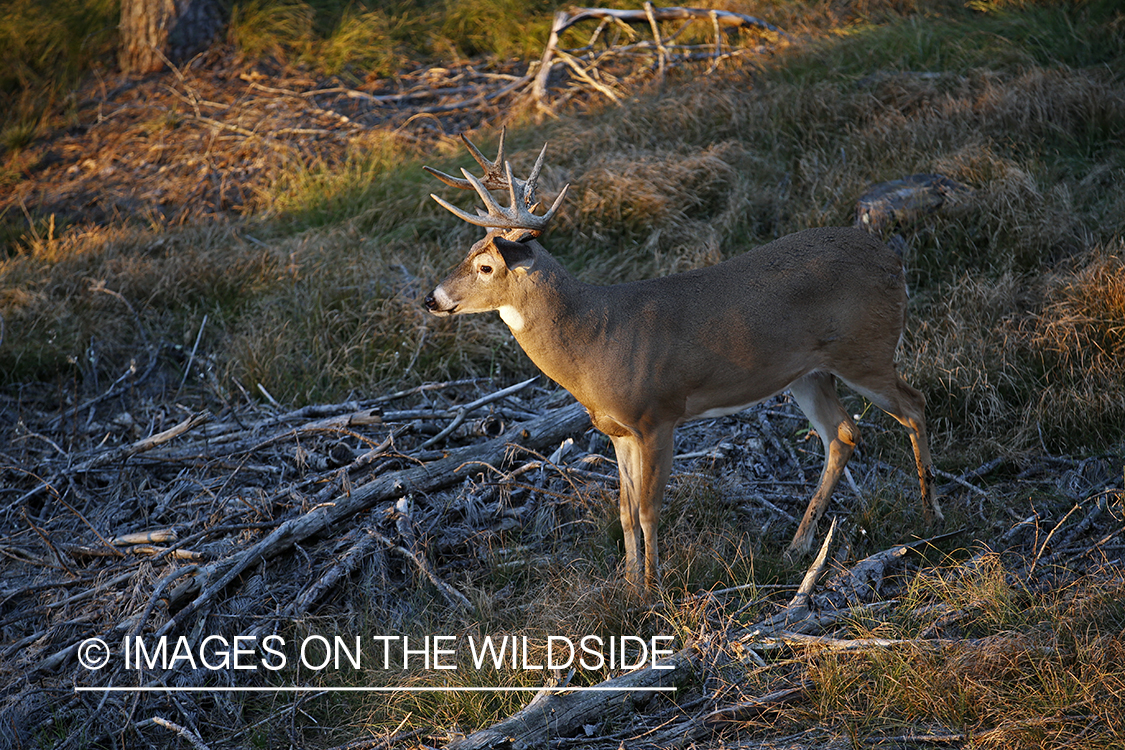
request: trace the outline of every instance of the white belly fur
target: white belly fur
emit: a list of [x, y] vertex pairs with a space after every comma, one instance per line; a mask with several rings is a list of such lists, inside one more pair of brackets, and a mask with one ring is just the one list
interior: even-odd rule
[[716, 407], [697, 413], [692, 413], [689, 403], [689, 408], [686, 412], [684, 418], [680, 420], [680, 423], [703, 419], [720, 417], [740, 412], [759, 403], [766, 399], [759, 399], [745, 404], [728, 406]]

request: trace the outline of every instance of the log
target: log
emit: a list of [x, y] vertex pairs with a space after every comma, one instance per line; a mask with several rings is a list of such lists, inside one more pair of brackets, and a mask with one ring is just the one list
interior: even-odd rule
[[550, 738], [577, 736], [585, 725], [598, 722], [611, 715], [633, 713], [639, 696], [649, 696], [645, 688], [676, 687], [694, 679], [702, 655], [694, 645], [690, 645], [656, 665], [666, 669], [642, 668], [599, 684], [599, 689], [614, 689], [622, 692], [589, 691], [566, 693], [540, 692], [525, 708], [499, 723], [447, 744], [445, 750], [485, 750], [493, 748], [508, 750], [547, 747]]
[[857, 200], [855, 226], [873, 233], [880, 233], [896, 227], [907, 227], [925, 216], [964, 201], [974, 193], [971, 188], [940, 174], [917, 174], [872, 186]]
[[516, 425], [501, 436], [479, 444], [452, 451], [444, 458], [424, 465], [385, 474], [281, 525], [263, 540], [238, 555], [200, 568], [199, 574], [172, 593], [171, 600], [176, 603], [202, 589], [199, 595], [157, 631], [156, 637], [169, 633], [184, 623], [248, 567], [286, 552], [302, 540], [322, 532], [345, 519], [378, 503], [395, 500], [410, 492], [429, 493], [453, 484], [477, 470], [480, 463], [495, 464], [501, 463], [509, 447], [513, 443], [539, 450], [589, 429], [589, 417], [584, 407], [576, 402], [530, 421]]

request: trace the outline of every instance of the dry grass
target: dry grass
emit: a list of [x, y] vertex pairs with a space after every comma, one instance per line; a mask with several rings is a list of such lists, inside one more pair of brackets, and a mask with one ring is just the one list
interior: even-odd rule
[[[852, 202], [872, 183], [915, 172], [940, 171], [976, 189], [965, 204], [904, 231], [915, 303], [904, 362], [910, 378], [926, 387], [939, 452], [950, 461], [998, 450], [1076, 450], [1120, 441], [1121, 351], [1116, 346], [1112, 297], [1102, 311], [1073, 310], [1075, 297], [1094, 303], [1116, 283], [1119, 265], [1084, 272], [1087, 256], [1118, 257], [1125, 199], [1118, 179], [1125, 170], [1112, 123], [1125, 121], [1125, 92], [1111, 76], [1098, 71], [1028, 68], [919, 76], [891, 71], [857, 81], [789, 82], [783, 65], [768, 76], [735, 70], [637, 98], [595, 117], [513, 132], [513, 163], [526, 169], [544, 136], [550, 140], [551, 163], [542, 185], [548, 197], [569, 181], [572, 197], [547, 245], [584, 278], [604, 283], [710, 264], [784, 233], [815, 225], [852, 223]], [[497, 322], [486, 316], [438, 322], [421, 313], [416, 301], [475, 238], [476, 231], [445, 219], [426, 197], [430, 186], [408, 144], [391, 136], [370, 138], [345, 163], [290, 169], [262, 199], [276, 219], [255, 229], [191, 229], [161, 237], [110, 230], [68, 229], [51, 238], [42, 223], [30, 233], [26, 250], [3, 262], [6, 324], [35, 347], [3, 353], [10, 382], [59, 378], [89, 387], [118, 375], [138, 350], [137, 328], [124, 308], [95, 324], [88, 312], [122, 305], [90, 290], [88, 278], [122, 295], [147, 314], [152, 338], [182, 345], [209, 314], [206, 343], [225, 393], [237, 392], [233, 378], [252, 392], [258, 381], [283, 400], [327, 399], [460, 371], [506, 377], [532, 372]], [[467, 161], [451, 140], [424, 160], [450, 172]], [[1051, 341], [1095, 350], [1068, 354]], [[797, 49], [787, 55], [796, 66], [810, 53]], [[1034, 274], [1054, 265], [1059, 270], [1042, 282]], [[95, 368], [89, 349], [102, 350]], [[243, 230], [269, 247], [244, 239]]]
[[[1021, 589], [993, 556], [976, 557], [979, 566], [921, 575], [917, 583], [945, 613], [958, 612], [961, 637], [938, 645], [920, 642], [858, 654], [810, 653], [810, 676], [816, 685], [815, 712], [853, 737], [901, 735], [906, 727], [926, 726], [940, 733], [957, 733], [973, 748], [1109, 748], [1118, 746], [1125, 731], [1122, 715], [1125, 677], [1121, 667], [1124, 647], [1119, 637], [1125, 618], [1121, 605], [1122, 583], [1119, 577], [1079, 584], [1063, 590], [1038, 593]], [[859, 636], [914, 638], [918, 630], [899, 631], [884, 625], [874, 632], [860, 630]]]
[[928, 417], [943, 442], [938, 450], [949, 456], [963, 453], [968, 461], [991, 453], [1031, 451], [1068, 452], [1086, 446], [1094, 450], [1109, 448], [1121, 440], [1121, 426], [1125, 421], [1125, 395], [1121, 289], [1125, 279], [1120, 241], [1106, 247], [1096, 247], [1071, 259], [1066, 267], [1037, 279], [1006, 272], [992, 279], [967, 275], [926, 294], [905, 365], [907, 376], [923, 384], [929, 396]]

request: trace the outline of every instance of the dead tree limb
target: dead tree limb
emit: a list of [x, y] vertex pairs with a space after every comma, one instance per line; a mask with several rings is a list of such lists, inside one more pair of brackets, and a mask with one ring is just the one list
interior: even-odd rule
[[391, 501], [411, 492], [427, 493], [455, 483], [474, 471], [479, 463], [500, 463], [512, 442], [539, 449], [586, 430], [589, 423], [588, 414], [579, 403], [551, 411], [534, 420], [517, 425], [498, 438], [450, 452], [447, 457], [424, 465], [385, 474], [343, 495], [283, 524], [254, 546], [238, 555], [203, 567], [193, 581], [172, 594], [173, 601], [181, 599], [202, 588], [201, 593], [157, 631], [156, 637], [169, 633], [185, 623], [250, 566], [288, 551], [296, 544], [379, 502]]
[[[628, 51], [644, 50], [650, 55], [655, 54], [655, 67], [660, 78], [674, 61], [712, 59], [712, 69], [718, 62], [733, 53], [723, 54], [722, 29], [755, 29], [769, 32], [788, 39], [793, 38], [776, 26], [753, 16], [722, 10], [678, 7], [657, 8], [647, 1], [642, 9], [581, 8], [556, 12], [547, 42], [536, 71], [531, 90], [533, 101], [542, 109], [546, 109], [548, 79], [556, 66], [569, 65], [588, 86], [595, 80], [590, 71], [597, 69], [598, 58], [593, 51], [596, 42], [608, 24], [613, 23], [628, 29], [630, 24], [647, 25], [653, 37], [651, 41], [643, 40], [629, 46]], [[675, 40], [683, 30], [683, 26], [668, 38], [662, 37], [658, 23], [678, 20], [686, 21], [685, 26], [695, 20], [709, 22], [715, 32], [714, 48], [700, 54], [698, 46], [675, 45]], [[576, 25], [591, 20], [601, 21], [583, 48], [565, 50], [559, 46], [561, 35]], [[619, 98], [602, 84], [595, 84], [593, 88], [613, 100]], [[588, 68], [583, 69], [576, 61], [589, 52]], [[627, 50], [619, 48], [617, 52], [623, 55]]]
[[599, 8], [575, 8], [571, 13], [561, 12], [555, 18], [565, 15], [567, 20], [558, 27], [558, 34], [581, 22], [592, 19], [612, 19], [626, 23], [650, 24], [650, 18], [656, 22], [679, 20], [715, 20], [719, 25], [737, 28], [757, 28], [769, 31], [788, 38], [792, 38], [786, 32], [774, 25], [755, 17], [730, 11], [679, 7], [657, 8], [653, 7], [649, 10], [643, 9], [635, 10]]
[[638, 693], [644, 694], [646, 688], [671, 687], [683, 684], [694, 678], [701, 656], [699, 648], [690, 645], [657, 664], [663, 669], [643, 668], [601, 683], [598, 687], [622, 692], [606, 692], [601, 690], [566, 693], [540, 693], [523, 709], [504, 721], [446, 745], [446, 750], [486, 750], [492, 748], [519, 749], [547, 747], [549, 738], [578, 735], [584, 725], [597, 722], [608, 715], [632, 713], [634, 700]]

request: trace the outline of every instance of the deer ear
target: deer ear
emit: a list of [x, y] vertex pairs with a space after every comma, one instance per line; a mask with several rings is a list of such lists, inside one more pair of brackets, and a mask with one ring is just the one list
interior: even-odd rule
[[534, 254], [530, 247], [521, 242], [516, 242], [497, 236], [493, 241], [494, 246], [502, 257], [509, 270], [526, 272], [532, 269], [534, 262]]

